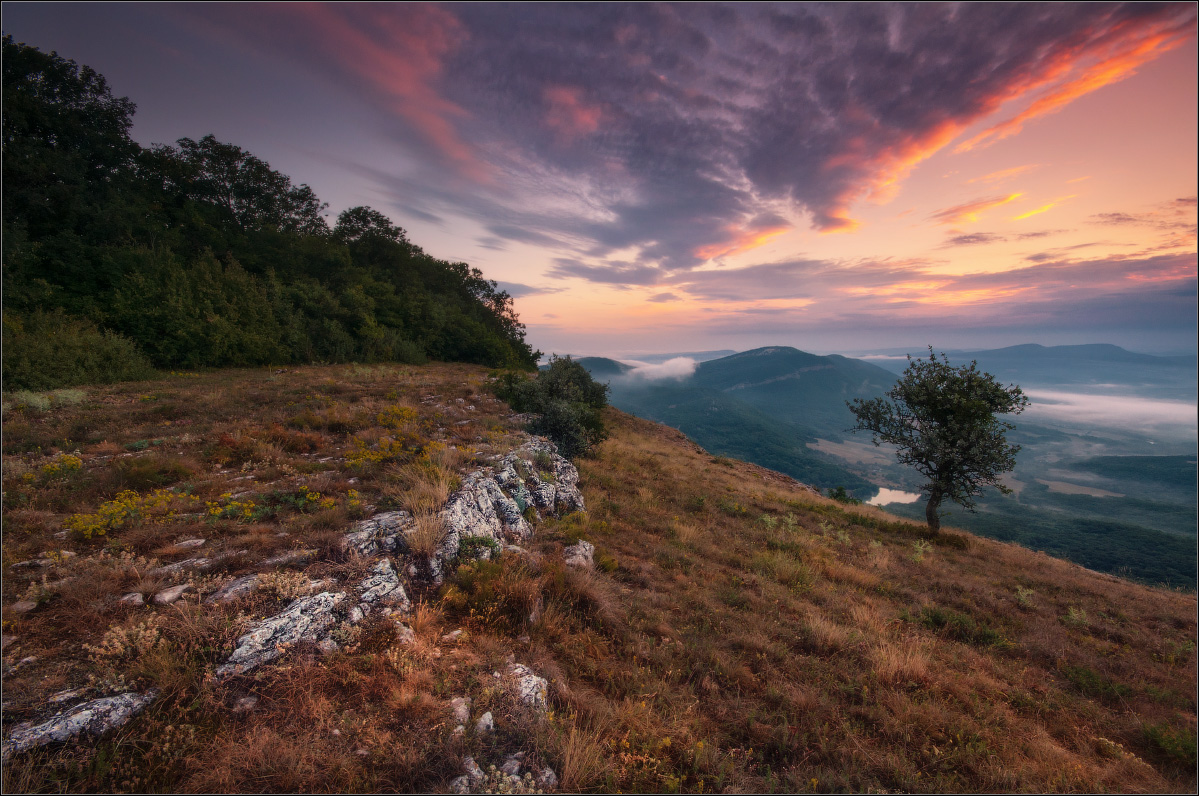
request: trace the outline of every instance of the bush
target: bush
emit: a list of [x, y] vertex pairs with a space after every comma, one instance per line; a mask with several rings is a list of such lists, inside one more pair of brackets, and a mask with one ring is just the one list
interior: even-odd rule
[[554, 356], [547, 367], [535, 379], [513, 371], [500, 376], [496, 391], [498, 396], [507, 401], [516, 411], [536, 413], [537, 417], [529, 425], [530, 431], [548, 438], [556, 444], [561, 455], [572, 460], [582, 455], [607, 437], [600, 412], [607, 404], [607, 386], [594, 381], [586, 369], [569, 357], [561, 358]]
[[64, 386], [144, 379], [154, 375], [149, 361], [131, 340], [113, 332], [102, 330], [90, 321], [66, 315], [60, 311], [49, 313], [39, 311], [24, 317], [5, 312], [3, 324], [4, 340], [3, 377], [6, 389], [46, 390]]

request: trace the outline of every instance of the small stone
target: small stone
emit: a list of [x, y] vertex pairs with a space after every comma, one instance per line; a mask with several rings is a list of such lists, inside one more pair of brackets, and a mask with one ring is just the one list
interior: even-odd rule
[[195, 590], [190, 584], [182, 584], [162, 591], [154, 595], [153, 602], [162, 605], [169, 605], [175, 603], [187, 592]]
[[548, 706], [548, 684], [545, 679], [536, 675], [531, 669], [521, 664], [510, 664], [506, 670], [508, 675], [514, 678], [518, 697], [523, 704], [545, 711]]
[[323, 654], [328, 655], [335, 653], [340, 649], [339, 645], [332, 638], [324, 638], [319, 642], [317, 646]]
[[552, 768], [547, 766], [536, 770], [536, 782], [542, 789], [549, 790], [558, 788], [558, 778]]
[[119, 602], [123, 604], [134, 606], [141, 606], [145, 604], [144, 596], [138, 592], [131, 592], [120, 598]]
[[464, 630], [458, 629], [444, 635], [443, 634], [442, 640], [446, 642], [452, 642], [456, 641], [464, 634]]
[[450, 792], [454, 794], [470, 794], [470, 782], [469, 777], [465, 775], [461, 775], [450, 782]]
[[248, 595], [253, 592], [260, 578], [259, 574], [250, 574], [234, 580], [206, 598], [204, 603], [227, 603]]
[[486, 776], [484, 772], [477, 764], [472, 756], [466, 756], [463, 760], [463, 768], [466, 775], [473, 784], [478, 784], [485, 780]]
[[485, 735], [494, 732], [495, 728], [495, 723], [491, 712], [489, 711], [481, 716], [475, 725], [475, 731], [477, 735]]
[[450, 703], [452, 714], [454, 718], [458, 723], [463, 724], [469, 720], [472, 701], [470, 697], [455, 697]]
[[464, 725], [460, 724], [456, 725], [452, 733], [455, 736], [461, 736], [465, 734], [465, 729]]
[[522, 753], [517, 753], [508, 756], [504, 761], [500, 767], [500, 771], [509, 776], [519, 776], [524, 754]]
[[247, 695], [238, 699], [234, 705], [233, 710], [235, 714], [247, 713], [253, 711], [259, 703], [259, 697], [255, 695]]
[[0, 650], [6, 649], [12, 645], [17, 641], [18, 637], [15, 635], [3, 634], [0, 638]]
[[360, 605], [355, 605], [348, 610], [347, 620], [352, 624], [356, 624], [362, 621], [365, 617], [365, 613]]
[[594, 562], [593, 557], [595, 548], [593, 544], [584, 540], [581, 540], [563, 550], [565, 564], [569, 566], [589, 569], [594, 567]]
[[174, 547], [184, 549], [193, 548], [203, 546], [206, 542], [206, 540], [202, 538], [191, 538], [175, 543]]
[[402, 644], [409, 644], [415, 642], [415, 633], [410, 627], [403, 623], [396, 621], [395, 624], [397, 641]]
[[69, 536], [69, 532], [64, 530], [53, 534], [54, 538], [59, 539], [65, 539]]
[[9, 605], [12, 612], [20, 614], [27, 613], [33, 610], [37, 607], [37, 603], [32, 601], [22, 600]]
[[76, 689], [70, 689], [58, 692], [51, 696], [47, 700], [49, 704], [59, 704], [68, 701], [85, 693], [87, 688], [78, 688]]

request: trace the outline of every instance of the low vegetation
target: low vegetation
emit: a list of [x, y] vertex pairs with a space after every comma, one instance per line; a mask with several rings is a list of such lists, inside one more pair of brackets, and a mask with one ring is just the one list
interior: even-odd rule
[[[367, 562], [343, 551], [338, 541], [357, 518], [397, 507], [431, 518], [468, 472], [519, 445], [525, 418], [492, 396], [495, 386], [478, 366], [433, 364], [178, 372], [162, 380], [87, 386], [74, 395], [4, 396], [4, 728], [52, 713], [47, 699], [80, 688], [90, 695], [154, 686], [161, 695], [115, 734], [13, 754], [3, 767], [4, 791], [445, 791], [470, 754], [485, 771], [517, 751], [531, 764], [552, 766], [565, 791], [1191, 791], [1195, 790], [1196, 603], [1194, 594], [1147, 587], [1010, 545], [943, 528], [940, 534], [869, 507], [829, 499], [781, 474], [703, 451], [678, 432], [607, 408], [600, 413], [609, 436], [576, 462], [588, 511], [537, 521], [525, 556], [464, 539], [462, 557], [443, 585], [413, 590], [408, 640], [372, 618], [340, 635], [336, 653], [300, 643], [270, 667], [222, 681], [211, 676], [248, 624], [333, 579], [361, 577]], [[514, 658], [549, 680], [549, 707], [543, 717], [521, 704], [492, 677]], [[217, 563], [190, 576], [191, 591], [170, 605], [122, 603], [125, 594], [154, 595], [167, 585], [159, 568], [200, 554]], [[495, 718], [495, 731], [455, 730], [449, 700], [466, 693]], [[208, 604], [203, 598], [244, 573], [271, 571], [240, 601]], [[595, 568], [566, 566], [562, 550], [584, 539], [595, 546]], [[431, 522], [411, 544], [430, 545], [440, 530]]]

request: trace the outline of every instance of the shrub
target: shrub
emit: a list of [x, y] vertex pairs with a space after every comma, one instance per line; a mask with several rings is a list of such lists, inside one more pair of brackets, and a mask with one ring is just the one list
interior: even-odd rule
[[568, 357], [560, 358], [553, 356], [547, 368], [541, 371], [535, 379], [520, 373], [510, 372], [500, 376], [496, 389], [497, 395], [508, 402], [516, 411], [536, 413], [537, 417], [529, 425], [530, 432], [548, 437], [557, 445], [561, 455], [569, 459], [574, 459], [584, 454], [608, 436], [599, 413], [607, 404], [607, 386], [596, 382], [583, 366]]
[[66, 315], [60, 311], [49, 313], [39, 311], [23, 318], [7, 311], [3, 320], [4, 340], [3, 377], [6, 388], [41, 390], [80, 384], [108, 383], [149, 378], [153, 373], [149, 360], [131, 340], [114, 332], [102, 330], [90, 321]]

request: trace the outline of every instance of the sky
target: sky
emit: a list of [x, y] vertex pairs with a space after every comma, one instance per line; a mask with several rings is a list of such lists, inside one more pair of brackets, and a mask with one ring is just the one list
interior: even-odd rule
[[1105, 342], [1148, 353], [1194, 353], [1196, 332], [1197, 54], [1195, 3], [713, 4], [86, 4], [5, 2], [3, 33], [94, 68], [137, 107], [132, 134], [143, 146], [212, 134], [262, 158], [327, 201], [330, 224], [348, 207], [368, 204], [391, 218], [436, 257], [471, 263], [512, 294], [532, 346], [546, 352], [618, 355], [789, 345], [816, 353]]

